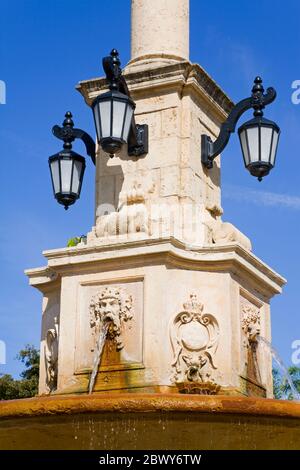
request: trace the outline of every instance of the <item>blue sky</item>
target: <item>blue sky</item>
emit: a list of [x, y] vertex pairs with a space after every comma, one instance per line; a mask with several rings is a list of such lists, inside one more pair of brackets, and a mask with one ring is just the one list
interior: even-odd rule
[[[0, 0], [0, 79], [7, 83], [7, 105], [0, 105], [0, 174], [1, 180], [0, 227], [0, 339], [7, 343], [7, 365], [0, 365], [0, 372], [18, 374], [22, 368], [15, 359], [17, 352], [27, 343], [39, 344], [41, 317], [41, 294], [28, 286], [23, 269], [44, 265], [42, 250], [65, 246], [68, 238], [88, 232], [93, 223], [94, 199], [94, 168], [88, 163], [81, 199], [68, 213], [53, 200], [48, 170], [47, 157], [60, 149], [60, 144], [51, 134], [52, 124], [61, 123], [66, 110], [72, 110], [76, 125], [95, 135], [91, 113], [75, 87], [78, 81], [102, 75], [101, 60], [114, 46], [119, 50], [123, 65], [130, 59], [130, 0], [43, 0]], [[261, 74], [266, 86], [274, 86], [278, 93], [277, 101], [266, 110], [266, 117], [276, 121], [282, 130], [276, 169], [260, 184], [244, 170], [237, 134], [233, 136], [222, 158], [222, 173], [224, 220], [230, 221], [251, 238], [255, 254], [288, 279], [283, 295], [275, 297], [272, 302], [272, 321], [273, 343], [286, 363], [291, 363], [291, 343], [300, 337], [299, 237], [300, 233], [300, 107], [291, 103], [292, 82], [300, 78], [299, 55], [299, 32], [300, 2], [291, 0], [283, 6], [280, 0], [226, 1], [191, 0], [190, 59], [204, 67], [234, 101], [248, 96], [255, 76]], [[76, 148], [80, 153], [85, 151], [79, 142]]]

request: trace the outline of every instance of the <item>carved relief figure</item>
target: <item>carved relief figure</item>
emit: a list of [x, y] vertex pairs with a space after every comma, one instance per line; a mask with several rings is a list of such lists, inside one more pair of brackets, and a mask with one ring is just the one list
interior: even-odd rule
[[92, 298], [90, 305], [90, 324], [96, 341], [104, 324], [109, 324], [107, 336], [111, 339], [115, 341], [117, 351], [120, 351], [124, 346], [122, 336], [122, 329], [123, 323], [133, 319], [133, 301], [132, 296], [127, 293], [124, 289], [113, 287], [105, 287]]
[[140, 233], [149, 233], [149, 216], [146, 205], [146, 202], [150, 196], [154, 192], [155, 186], [153, 180], [148, 175], [142, 176], [140, 181], [135, 180], [127, 182], [127, 188], [120, 193], [119, 200], [118, 210], [107, 215], [100, 216], [97, 220], [96, 229], [96, 236], [101, 238], [102, 237], [118, 235], [124, 235]]
[[214, 362], [214, 356], [218, 346], [219, 336], [219, 328], [218, 323], [215, 317], [207, 313], [203, 313], [203, 305], [197, 300], [197, 296], [192, 293], [188, 302], [183, 304], [183, 311], [176, 315], [170, 326], [170, 338], [174, 356], [174, 360], [172, 364], [174, 371], [172, 379], [175, 383], [191, 382], [200, 383], [214, 382], [214, 372], [217, 368]]
[[54, 316], [54, 328], [48, 329], [45, 339], [45, 347], [44, 352], [46, 372], [46, 383], [50, 393], [57, 388], [58, 366], [58, 347], [59, 329], [58, 318]]

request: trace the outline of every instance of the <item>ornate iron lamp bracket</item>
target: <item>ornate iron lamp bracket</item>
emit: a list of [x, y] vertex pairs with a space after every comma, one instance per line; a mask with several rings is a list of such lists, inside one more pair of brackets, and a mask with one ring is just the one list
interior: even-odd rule
[[254, 116], [262, 116], [264, 107], [274, 101], [276, 97], [276, 93], [275, 89], [271, 87], [267, 89], [266, 93], [264, 93], [264, 88], [262, 84], [262, 80], [260, 77], [256, 77], [254, 81], [254, 85], [252, 89], [252, 93], [251, 97], [242, 100], [233, 107], [226, 121], [222, 124], [219, 136], [214, 143], [209, 136], [203, 134], [201, 138], [201, 159], [204, 166], [210, 170], [213, 166], [213, 161], [225, 148], [230, 138], [231, 133], [235, 132], [236, 124], [243, 113], [252, 108], [254, 109]]
[[65, 119], [63, 123], [63, 128], [57, 125], [53, 126], [52, 131], [55, 137], [59, 139], [65, 141], [63, 146], [65, 150], [71, 150], [72, 146], [72, 142], [76, 139], [82, 140], [85, 145], [87, 154], [90, 156], [95, 166], [96, 163], [95, 156], [95, 143], [91, 136], [84, 131], [80, 129], [73, 127], [74, 125], [71, 112], [67, 112], [65, 115]]

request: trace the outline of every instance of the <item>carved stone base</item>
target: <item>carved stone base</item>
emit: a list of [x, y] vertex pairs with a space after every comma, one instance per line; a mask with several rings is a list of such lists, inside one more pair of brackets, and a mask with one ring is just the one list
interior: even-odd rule
[[181, 383], [177, 383], [176, 385], [178, 389], [179, 393], [186, 394], [212, 395], [213, 395], [217, 394], [220, 389], [220, 386], [212, 382], [204, 382], [200, 383], [190, 382], [183, 382]]
[[[189, 251], [179, 240], [166, 238], [115, 245], [91, 246], [80, 246], [47, 252], [48, 267], [27, 271], [31, 284], [44, 292], [43, 329], [43, 342], [48, 329], [53, 329], [55, 315], [59, 318], [58, 382], [55, 394], [86, 393], [95, 353], [96, 326], [98, 318], [120, 318], [120, 313], [128, 304], [113, 298], [119, 298], [115, 290], [124, 292], [124, 298], [132, 296], [132, 319], [121, 323], [118, 352], [113, 338], [109, 340], [107, 354], [104, 350], [95, 391], [114, 390], [135, 392], [161, 386], [172, 386], [178, 392], [176, 384], [189, 383], [188, 387], [182, 387], [182, 393], [199, 394], [217, 393], [214, 388], [198, 385], [213, 381], [222, 387], [218, 394], [226, 387], [238, 394], [240, 386], [239, 375], [247, 376], [249, 369], [245, 364], [247, 358], [244, 353], [241, 306], [243, 299], [261, 311], [260, 326], [262, 336], [270, 340], [269, 328], [270, 324], [269, 298], [280, 290], [284, 280], [239, 245], [206, 247]], [[272, 393], [270, 354], [262, 349], [258, 358], [261, 362], [261, 383], [266, 387], [268, 398]], [[46, 377], [46, 358], [42, 353], [41, 362], [40, 394], [48, 392]], [[250, 393], [251, 384], [247, 386], [246, 392]], [[95, 302], [90, 314], [92, 298]], [[260, 387], [256, 392], [263, 393]], [[41, 351], [45, 350], [42, 342]]]

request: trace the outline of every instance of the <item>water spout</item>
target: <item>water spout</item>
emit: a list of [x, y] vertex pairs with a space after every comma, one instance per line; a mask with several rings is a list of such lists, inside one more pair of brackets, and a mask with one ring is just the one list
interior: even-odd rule
[[292, 379], [289, 373], [287, 368], [283, 362], [275, 348], [272, 346], [270, 342], [263, 337], [259, 336], [257, 336], [257, 341], [270, 352], [274, 360], [277, 364], [281, 370], [290, 387], [293, 400], [300, 400], [300, 395], [297, 390], [293, 383]]
[[89, 384], [89, 393], [90, 395], [93, 391], [98, 371], [99, 366], [101, 362], [102, 355], [109, 327], [109, 322], [105, 322], [100, 330], [100, 333], [97, 342], [92, 373], [90, 377]]

